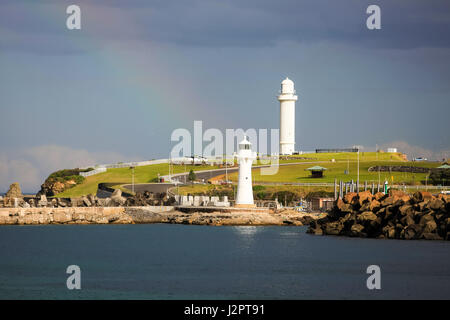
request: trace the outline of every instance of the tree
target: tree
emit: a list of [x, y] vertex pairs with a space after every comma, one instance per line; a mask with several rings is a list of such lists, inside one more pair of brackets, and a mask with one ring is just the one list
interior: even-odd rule
[[433, 185], [445, 185], [450, 179], [450, 169], [436, 169], [432, 170], [430, 175], [429, 177]]
[[191, 182], [195, 180], [196, 180], [196, 176], [193, 170], [191, 169], [188, 176], [189, 181], [191, 181]]

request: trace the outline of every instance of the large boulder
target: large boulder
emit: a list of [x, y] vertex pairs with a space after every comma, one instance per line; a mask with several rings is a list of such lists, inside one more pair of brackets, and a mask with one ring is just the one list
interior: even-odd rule
[[377, 212], [381, 207], [381, 203], [377, 200], [375, 199], [371, 201], [369, 206], [369, 210], [373, 212]]
[[89, 201], [88, 197], [84, 196], [82, 198], [83, 205], [87, 207], [93, 206], [92, 205], [92, 204], [90, 200]]
[[357, 217], [357, 221], [361, 223], [364, 223], [368, 221], [370, 222], [372, 221], [376, 221], [377, 219], [377, 215], [370, 211], [365, 211], [367, 212], [364, 212]]
[[381, 201], [381, 206], [385, 207], [391, 205], [395, 204], [394, 203], [394, 197], [389, 196], [385, 198]]
[[400, 190], [396, 190], [390, 189], [389, 192], [389, 197], [393, 198], [393, 203], [398, 205], [402, 205], [406, 203], [410, 200], [410, 196], [404, 192]]
[[357, 193], [353, 192], [351, 192], [347, 193], [344, 197], [344, 202], [350, 204], [352, 204], [357, 198]]
[[395, 226], [389, 224], [382, 228], [382, 232], [385, 236], [386, 238], [393, 239], [395, 238], [396, 232]]
[[339, 235], [343, 228], [343, 226], [340, 222], [336, 221], [336, 222], [327, 223], [325, 226], [325, 234], [332, 235]]
[[37, 205], [39, 207], [46, 207], [48, 205], [48, 201], [46, 196], [45, 195], [41, 195]]
[[432, 195], [430, 192], [424, 191], [418, 191], [413, 194], [413, 198], [412, 199], [417, 203], [419, 203], [423, 201], [429, 201], [432, 199]]
[[373, 196], [372, 195], [370, 191], [363, 191], [358, 194], [358, 201], [360, 206], [363, 206], [364, 203], [369, 202], [371, 201]]
[[412, 205], [411, 205], [406, 204], [400, 207], [399, 206], [399, 211], [402, 216], [409, 215], [413, 215], [414, 213], [414, 209]]
[[16, 182], [11, 184], [5, 196], [7, 198], [23, 198], [23, 193], [22, 195], [21, 189], [19, 183]]
[[430, 209], [437, 211], [441, 210], [444, 211], [445, 209], [445, 204], [443, 200], [438, 198], [436, 198], [431, 200], [430, 199], [429, 205]]
[[425, 233], [435, 233], [437, 230], [437, 225], [435, 221], [433, 220], [431, 220], [426, 223], [424, 228], [423, 231]]
[[121, 206], [125, 204], [126, 200], [126, 198], [122, 197], [122, 191], [119, 189], [115, 189], [111, 197], [111, 202], [112, 200], [113, 205], [117, 206]]
[[378, 192], [374, 195], [374, 199], [378, 201], [382, 200], [386, 195], [385, 194], [381, 192]]
[[421, 217], [420, 220], [419, 224], [423, 227], [425, 227], [426, 224], [431, 221], [434, 221], [434, 218], [431, 213], [427, 214], [426, 214]]
[[364, 228], [364, 226], [360, 224], [355, 224], [351, 226], [350, 236], [361, 237], [365, 237], [366, 235], [367, 234], [363, 232]]
[[410, 224], [412, 225], [408, 225], [405, 229], [404, 235], [404, 239], [408, 240], [413, 239], [417, 239], [420, 237], [422, 228], [419, 225], [415, 224]]
[[423, 239], [430, 240], [442, 240], [444, 239], [437, 234], [435, 233], [427, 233], [425, 232], [423, 233], [421, 238]]

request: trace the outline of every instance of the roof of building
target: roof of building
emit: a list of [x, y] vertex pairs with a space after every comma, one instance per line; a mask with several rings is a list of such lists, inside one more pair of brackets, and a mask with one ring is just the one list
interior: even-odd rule
[[442, 165], [436, 168], [439, 169], [450, 169], [450, 165], [446, 164]]
[[306, 169], [304, 170], [315, 171], [323, 171], [328, 169], [320, 166], [314, 166]]

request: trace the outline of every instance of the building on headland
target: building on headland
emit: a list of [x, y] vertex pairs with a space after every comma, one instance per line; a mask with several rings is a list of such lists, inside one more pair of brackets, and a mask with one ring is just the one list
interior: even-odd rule
[[294, 82], [288, 78], [287, 78], [281, 82], [281, 87], [280, 94], [278, 97], [280, 104], [280, 134], [279, 151], [280, 155], [292, 155], [295, 151], [295, 103], [298, 98], [295, 91], [294, 86]]
[[311, 209], [314, 211], [326, 211], [332, 209], [334, 204], [335, 199], [333, 198], [317, 197], [315, 197], [311, 199]]
[[358, 148], [354, 148], [356, 147], [352, 148], [335, 148], [317, 149], [314, 151], [317, 153], [335, 153], [352, 152], [358, 152]]
[[397, 151], [398, 153], [397, 148], [391, 147], [389, 148], [387, 148], [387, 153], [397, 153]]
[[252, 182], [252, 164], [256, 157], [256, 153], [251, 151], [251, 144], [245, 135], [243, 140], [239, 143], [239, 150], [237, 156], [239, 167], [239, 173], [237, 191], [235, 206], [237, 207], [248, 208], [257, 207], [254, 203], [253, 195]]

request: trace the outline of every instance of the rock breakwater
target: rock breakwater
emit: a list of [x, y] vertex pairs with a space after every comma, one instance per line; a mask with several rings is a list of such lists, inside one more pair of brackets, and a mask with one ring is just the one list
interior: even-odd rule
[[450, 240], [450, 196], [441, 194], [436, 197], [427, 192], [422, 191], [409, 195], [397, 190], [390, 190], [389, 194], [377, 193], [373, 195], [368, 191], [358, 193], [349, 193], [342, 199], [336, 201], [333, 208], [326, 217], [311, 222], [308, 232], [318, 235], [339, 235], [355, 237], [402, 239]]

